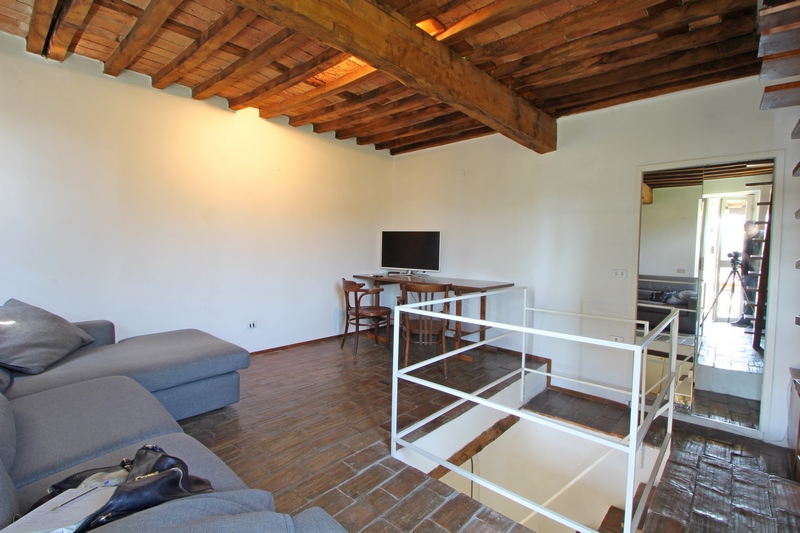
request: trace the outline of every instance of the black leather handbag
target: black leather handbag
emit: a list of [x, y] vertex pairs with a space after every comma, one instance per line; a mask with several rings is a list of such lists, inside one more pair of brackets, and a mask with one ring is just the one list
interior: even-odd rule
[[188, 473], [188, 467], [184, 461], [168, 454], [157, 445], [145, 445], [138, 450], [133, 460], [125, 459], [117, 466], [87, 470], [72, 475], [50, 487], [48, 494], [34, 505], [32, 509], [51, 499], [67, 489], [78, 487], [82, 482], [94, 474], [115, 472], [122, 468], [128, 471], [127, 478], [118, 485], [110, 499], [99, 509], [82, 522], [74, 533], [81, 533], [125, 517], [133, 513], [170, 501], [195, 494], [212, 492], [213, 488], [208, 480]]

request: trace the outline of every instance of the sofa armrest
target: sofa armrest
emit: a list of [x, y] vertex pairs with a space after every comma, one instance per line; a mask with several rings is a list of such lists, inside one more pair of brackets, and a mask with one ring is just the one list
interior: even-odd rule
[[85, 331], [95, 339], [95, 342], [90, 345], [92, 346], [97, 346], [115, 344], [115, 328], [114, 323], [108, 320], [93, 320], [73, 323], [78, 327]]

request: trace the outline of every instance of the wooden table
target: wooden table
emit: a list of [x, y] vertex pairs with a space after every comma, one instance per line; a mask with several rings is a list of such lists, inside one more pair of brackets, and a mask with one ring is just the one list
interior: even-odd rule
[[[397, 284], [401, 286], [410, 283], [450, 284], [456, 296], [460, 296], [464, 294], [478, 292], [484, 293], [490, 290], [495, 290], [514, 286], [514, 282], [473, 280], [431, 276], [383, 274], [359, 274], [352, 276], [356, 279], [368, 281], [375, 287], [379, 287], [383, 284]], [[462, 336], [476, 333], [480, 333], [480, 340], [485, 340], [485, 332], [487, 328], [483, 327], [477, 330], [463, 333], [461, 321], [456, 321], [455, 334], [456, 349], [460, 347]], [[486, 320], [486, 296], [481, 296], [480, 301], [480, 320]], [[455, 314], [461, 317], [462, 307], [462, 300], [457, 300]], [[375, 294], [375, 305], [380, 305], [380, 294]], [[467, 355], [462, 358], [472, 360]]]

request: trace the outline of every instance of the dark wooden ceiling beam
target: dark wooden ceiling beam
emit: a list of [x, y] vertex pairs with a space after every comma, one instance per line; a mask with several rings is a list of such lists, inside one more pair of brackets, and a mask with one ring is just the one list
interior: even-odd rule
[[[356, 144], [361, 145], [385, 143], [390, 143], [401, 138], [417, 135], [446, 126], [454, 126], [468, 124], [472, 127], [476, 125], [476, 121], [460, 112], [457, 111], [450, 113], [438, 116], [430, 120], [416, 124], [402, 127], [381, 133], [373, 135], [362, 136], [356, 137]], [[477, 125], [481, 125], [478, 121]]]
[[766, 87], [763, 94], [760, 109], [763, 110], [775, 109], [800, 105], [800, 81], [794, 81]]
[[456, 111], [456, 113], [442, 116], [425, 122], [399, 130], [402, 134], [371, 143], [366, 141], [366, 137], [357, 139], [357, 144], [374, 144], [376, 149], [381, 150], [395, 148], [467, 130], [483, 126], [481, 123]]
[[104, 73], [113, 76], [118, 76], [138, 55], [162, 27], [167, 20], [184, 0], [159, 0], [150, 2], [147, 7], [123, 40], [105, 62], [104, 67]]
[[407, 88], [399, 82], [392, 82], [345, 101], [323, 107], [310, 112], [295, 116], [290, 118], [289, 124], [293, 126], [300, 126], [314, 122], [320, 122], [333, 119], [345, 114], [352, 114], [356, 109], [363, 108], [382, 100], [408, 92]]
[[[762, 63], [762, 67], [760, 77], [760, 81], [770, 81], [783, 78], [796, 76], [800, 76], [800, 47], [799, 49], [764, 57]], [[797, 45], [800, 46], [800, 41]]]
[[752, 33], [729, 40], [678, 52], [593, 76], [578, 79], [570, 82], [546, 87], [526, 92], [533, 101], [538, 102], [560, 100], [569, 95], [584, 94], [611, 86], [629, 85], [638, 89], [645, 88], [655, 76], [681, 78], [675, 73], [691, 73], [688, 77], [694, 77], [693, 69], [704, 69], [735, 56], [740, 60], [743, 54], [750, 54], [755, 61], [758, 47], [758, 36]]
[[259, 113], [259, 117], [267, 119], [280, 115], [299, 107], [309, 106], [343, 92], [356, 85], [368, 81], [371, 77], [381, 74], [373, 67], [365, 65], [332, 81], [301, 94], [287, 98], [280, 102], [261, 107]]
[[54, 19], [58, 2], [57, 0], [34, 0], [32, 10], [28, 34], [26, 38], [26, 51], [39, 55], [43, 53]]
[[390, 150], [390, 155], [398, 155], [454, 143], [486, 136], [496, 133], [493, 129], [483, 126], [481, 126], [474, 129], [463, 131], [452, 135], [448, 135], [396, 148]]
[[509, 56], [527, 55], [546, 48], [550, 48], [561, 42], [575, 40], [619, 25], [618, 19], [627, 19], [637, 12], [642, 14], [639, 18], [645, 18], [647, 8], [658, 3], [662, 0], [612, 0], [594, 3], [567, 13], [548, 22], [498, 40], [475, 49], [470, 55], [470, 61], [477, 63], [489, 61], [497, 61]]
[[242, 95], [228, 99], [229, 107], [233, 110], [239, 110], [249, 107], [258, 107], [261, 103], [291, 87], [349, 59], [350, 54], [333, 48], [328, 48], [316, 56], [304, 62], [293, 67], [288, 71], [251, 91]]
[[751, 13], [747, 13], [740, 17], [663, 39], [658, 39], [618, 50], [563, 64], [550, 69], [514, 79], [513, 87], [518, 90], [528, 87], [544, 87], [571, 82], [580, 79], [598, 75], [671, 54], [721, 42], [753, 33], [755, 26], [755, 16]]
[[341, 129], [354, 127], [393, 114], [426, 106], [431, 104], [431, 99], [422, 95], [415, 94], [389, 103], [382, 106], [336, 119], [324, 122], [314, 123], [313, 129], [315, 133], [323, 133]]
[[93, 4], [93, 0], [67, 0], [59, 12], [48, 42], [46, 50], [46, 56], [50, 59], [57, 61], [63, 61], [70, 46], [76, 34], [83, 26]]
[[398, 127], [420, 123], [440, 115], [452, 112], [452, 109], [447, 104], [440, 103], [408, 111], [393, 114], [380, 120], [371, 121], [365, 124], [343, 129], [336, 130], [335, 135], [336, 138], [342, 140], [361, 136], [372, 135], [394, 129]]
[[215, 21], [193, 42], [152, 77], [152, 85], [157, 88], [164, 89], [198, 66], [231, 39], [239, 33], [258, 16], [254, 13], [235, 5], [227, 10]]
[[289, 29], [283, 29], [255, 47], [245, 55], [200, 84], [193, 88], [192, 94], [193, 98], [202, 100], [214, 95], [266, 65], [271, 63], [289, 51], [295, 48], [308, 40], [305, 36], [300, 35]]
[[378, 3], [368, 0], [236, 0], [239, 4], [274, 22], [308, 35], [335, 48], [345, 50], [421, 93], [434, 98], [462, 111], [522, 145], [542, 153], [556, 150], [556, 121], [531, 105], [412, 24], [408, 19]]
[[492, 75], [501, 80], [508, 75], [520, 76], [553, 68], [564, 62], [595, 56], [611, 48], [620, 48], [633, 41], [673, 29], [677, 26], [684, 26], [717, 15], [726, 15], [747, 10], [754, 12], [753, 0], [694, 0], [650, 15], [645, 19], [635, 21], [581, 38], [501, 65], [491, 71]]
[[755, 61], [743, 64], [727, 70], [715, 71], [692, 78], [666, 82], [654, 87], [634, 91], [631, 85], [619, 88], [618, 94], [601, 99], [568, 105], [558, 108], [552, 107], [551, 111], [556, 116], [565, 116], [582, 112], [592, 111], [644, 99], [705, 86], [757, 75], [760, 69], [760, 61]]

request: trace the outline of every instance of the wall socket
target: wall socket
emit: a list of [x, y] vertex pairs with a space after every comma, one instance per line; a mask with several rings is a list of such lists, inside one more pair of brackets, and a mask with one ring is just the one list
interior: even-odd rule
[[612, 269], [612, 277], [615, 278], [627, 278], [627, 270], [625, 269]]
[[256, 321], [250, 321], [252, 322], [248, 322], [248, 328], [250, 329], [254, 329], [258, 326], [257, 325]]
[[613, 342], [624, 342], [624, 337], [621, 336], [611, 335], [610, 338]]

